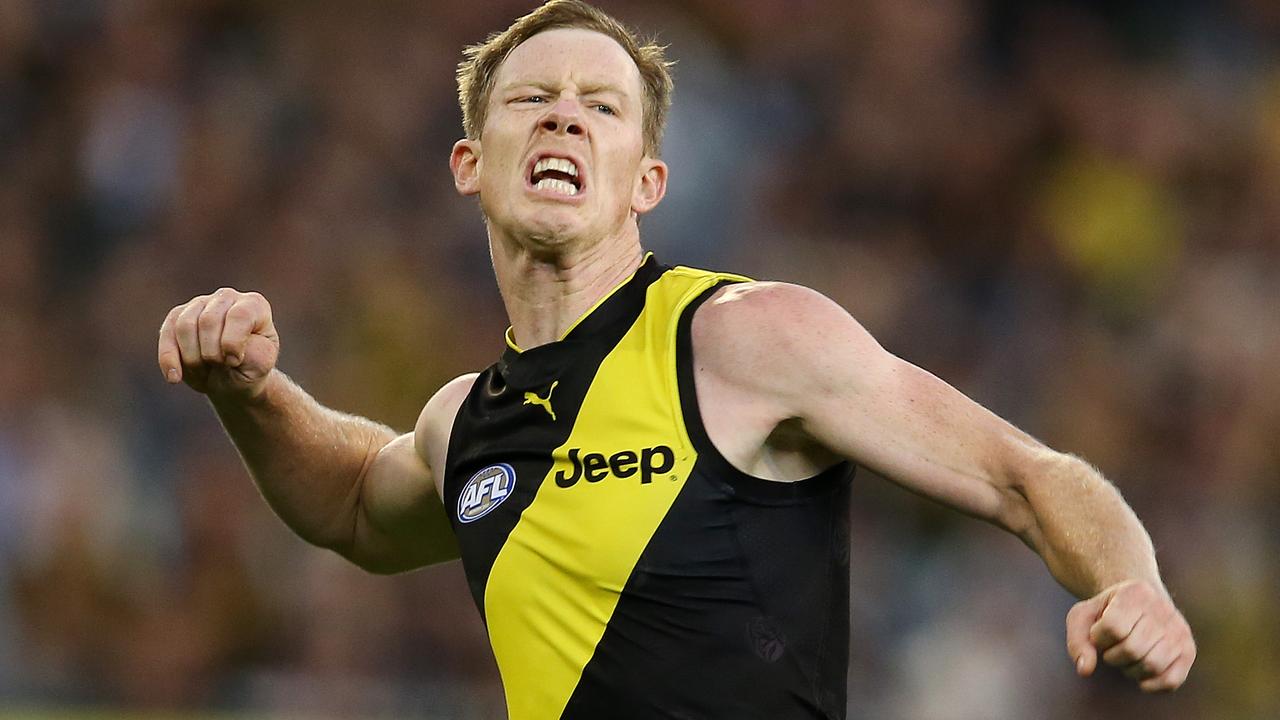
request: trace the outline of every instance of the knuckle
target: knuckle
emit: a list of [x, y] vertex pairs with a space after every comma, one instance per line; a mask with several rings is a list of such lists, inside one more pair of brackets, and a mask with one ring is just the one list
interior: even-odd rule
[[1066, 623], [1070, 626], [1075, 619], [1083, 615], [1087, 611], [1083, 603], [1077, 603], [1069, 609], [1066, 618]]
[[197, 315], [202, 311], [208, 301], [208, 297], [202, 296], [193, 299], [180, 307], [179, 317], [185, 317]]
[[1144, 692], [1153, 693], [1160, 693], [1172, 691], [1180, 685], [1179, 681], [1174, 680], [1168, 674], [1144, 678], [1139, 686]]
[[1143, 658], [1140, 663], [1144, 674], [1151, 676], [1158, 675], [1168, 669], [1172, 659], [1168, 654], [1157, 649]]
[[1135, 604], [1140, 605], [1145, 604], [1155, 596], [1152, 588], [1148, 583], [1144, 582], [1133, 581], [1125, 584], [1118, 588], [1112, 601], [1118, 601], [1125, 605], [1131, 605]]
[[1109, 649], [1104, 655], [1104, 661], [1111, 665], [1126, 665], [1131, 664], [1137, 659], [1131, 649], [1122, 644]]
[[1091, 628], [1090, 635], [1091, 640], [1096, 643], [1114, 644], [1117, 639], [1113, 621], [1103, 619]]
[[1126, 599], [1135, 604], [1144, 605], [1149, 603], [1154, 599], [1154, 595], [1149, 585], [1145, 583], [1140, 583], [1129, 586], [1126, 590]]
[[202, 330], [208, 331], [216, 328], [221, 320], [221, 316], [217, 308], [211, 305], [207, 307], [200, 315], [197, 321], [198, 327]]
[[227, 312], [227, 318], [239, 321], [244, 320], [250, 320], [255, 316], [256, 312], [254, 308], [245, 303], [238, 302], [230, 307]]

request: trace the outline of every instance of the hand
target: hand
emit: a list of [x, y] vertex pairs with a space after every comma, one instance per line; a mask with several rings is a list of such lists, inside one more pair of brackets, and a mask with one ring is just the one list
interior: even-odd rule
[[1174, 691], [1183, 684], [1196, 657], [1196, 647], [1189, 625], [1164, 591], [1146, 582], [1126, 581], [1107, 588], [1097, 595], [1074, 605], [1066, 618], [1068, 652], [1075, 662], [1077, 673], [1086, 678], [1096, 670], [1099, 653], [1107, 664], [1122, 668], [1125, 675], [1137, 681], [1144, 692]]
[[183, 380], [196, 391], [213, 396], [236, 395], [249, 399], [260, 393], [278, 358], [279, 338], [273, 325], [270, 304], [257, 292], [243, 293], [230, 288], [222, 288], [211, 294], [199, 296], [170, 310], [159, 331], [158, 361], [166, 380], [173, 385]]

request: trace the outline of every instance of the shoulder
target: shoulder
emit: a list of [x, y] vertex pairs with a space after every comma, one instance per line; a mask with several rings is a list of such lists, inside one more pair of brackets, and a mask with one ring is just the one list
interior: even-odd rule
[[818, 291], [799, 285], [781, 282], [744, 282], [723, 287], [698, 308], [692, 322], [691, 331], [696, 361], [700, 368], [741, 377], [745, 380], [763, 379], [762, 372], [771, 376], [804, 373], [836, 356], [844, 358], [879, 350], [879, 345], [844, 308]]
[[811, 288], [782, 282], [753, 282], [726, 286], [696, 310], [691, 329], [694, 372], [699, 382], [764, 403], [777, 417], [808, 417], [816, 404], [838, 398], [863, 397], [874, 390], [895, 368], [896, 360], [839, 304]]
[[438, 427], [451, 425], [454, 417], [480, 374], [474, 372], [459, 376], [443, 385], [430, 399], [423, 408], [415, 427], [415, 432], [429, 431]]
[[447, 446], [449, 433], [458, 411], [480, 374], [473, 372], [457, 377], [443, 385], [428, 401], [419, 416], [414, 431], [414, 443], [419, 455], [430, 464], [433, 458], [443, 457], [443, 451]]
[[810, 326], [848, 317], [848, 313], [835, 302], [813, 289], [790, 283], [770, 281], [751, 281], [725, 285], [709, 298], [699, 310], [695, 323], [710, 331], [723, 330], [741, 333], [785, 330], [799, 325]]

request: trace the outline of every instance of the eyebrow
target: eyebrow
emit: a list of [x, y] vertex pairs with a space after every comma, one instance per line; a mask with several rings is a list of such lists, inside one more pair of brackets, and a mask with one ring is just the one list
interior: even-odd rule
[[[578, 95], [589, 95], [603, 93], [612, 93], [624, 98], [629, 97], [623, 89], [611, 83], [596, 83], [581, 87]], [[516, 80], [505, 84], [499, 91], [508, 92], [523, 87], [531, 87], [548, 92], [556, 92], [556, 87], [545, 82]]]
[[610, 83], [599, 83], [594, 85], [585, 86], [581, 88], [581, 95], [590, 95], [605, 92], [614, 94], [625, 97], [627, 94], [624, 90]]

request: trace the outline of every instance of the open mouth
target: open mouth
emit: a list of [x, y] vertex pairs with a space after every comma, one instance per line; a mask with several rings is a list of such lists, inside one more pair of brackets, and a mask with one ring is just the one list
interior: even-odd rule
[[537, 189], [567, 196], [575, 196], [581, 191], [583, 186], [576, 163], [566, 158], [556, 157], [542, 157], [534, 165], [529, 178], [530, 183]]

